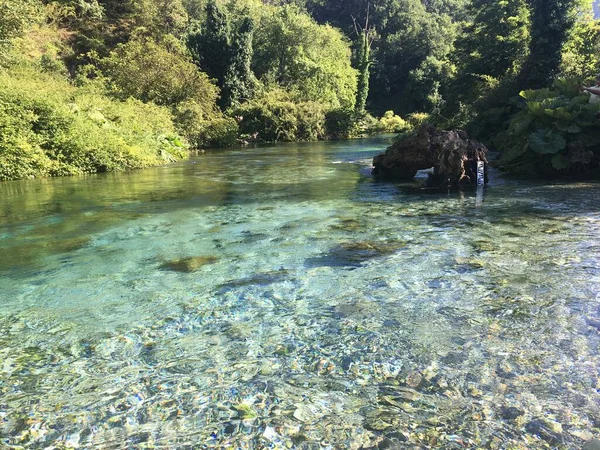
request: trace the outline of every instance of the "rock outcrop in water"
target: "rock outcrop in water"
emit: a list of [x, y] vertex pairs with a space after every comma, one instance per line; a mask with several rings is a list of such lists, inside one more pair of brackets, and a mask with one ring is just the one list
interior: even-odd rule
[[464, 131], [449, 131], [439, 130], [429, 125], [425, 125], [418, 130], [417, 134], [398, 140], [382, 154], [375, 156], [373, 160], [373, 174], [383, 178], [406, 179], [413, 178], [419, 170], [434, 168], [434, 173], [429, 176], [428, 186], [444, 186], [477, 185], [477, 163], [482, 160], [485, 164], [485, 180], [487, 184], [487, 162], [486, 158], [487, 148], [481, 143], [468, 137]]

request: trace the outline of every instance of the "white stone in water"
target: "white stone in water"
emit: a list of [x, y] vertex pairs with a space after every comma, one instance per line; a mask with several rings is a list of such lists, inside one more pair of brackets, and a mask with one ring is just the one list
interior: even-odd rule
[[274, 441], [278, 439], [279, 435], [275, 432], [274, 428], [267, 426], [264, 432], [263, 433], [263, 437], [268, 440], [270, 441]]
[[316, 405], [310, 404], [300, 404], [296, 409], [293, 414], [294, 418], [304, 423], [310, 423], [314, 422], [325, 415], [323, 414]]
[[80, 437], [79, 433], [73, 433], [75, 434], [68, 435], [66, 440], [65, 443], [67, 447], [78, 448], [79, 448]]

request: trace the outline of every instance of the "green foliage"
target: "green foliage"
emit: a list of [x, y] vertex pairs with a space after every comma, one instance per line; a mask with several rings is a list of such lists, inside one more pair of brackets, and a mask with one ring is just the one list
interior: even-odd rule
[[236, 107], [241, 101], [249, 100], [253, 95], [255, 88], [256, 81], [251, 68], [251, 64], [253, 55], [253, 45], [254, 23], [251, 18], [245, 17], [235, 33], [233, 35], [231, 46], [231, 60], [226, 72], [224, 82], [222, 94], [223, 98], [226, 99], [225, 105], [228, 107]]
[[579, 22], [572, 29], [568, 39], [563, 48], [562, 55], [561, 70], [561, 76], [583, 79], [593, 79], [600, 71], [600, 21], [587, 19]]
[[36, 22], [41, 20], [41, 8], [39, 2], [32, 0], [0, 0], [0, 66], [6, 58], [6, 52], [13, 38], [21, 36], [27, 27]]
[[528, 143], [531, 150], [540, 154], [555, 154], [566, 148], [566, 140], [561, 133], [552, 129], [541, 129], [529, 134]]
[[408, 115], [407, 118], [408, 123], [414, 128], [418, 128], [423, 125], [431, 122], [431, 114], [424, 112], [415, 112]]
[[421, 0], [388, 0], [374, 3], [373, 23], [381, 36], [374, 51], [374, 58], [377, 62], [373, 69], [373, 76], [371, 80], [371, 103], [382, 110], [394, 109], [404, 114], [416, 110], [424, 110], [430, 106], [428, 97], [432, 94], [436, 81], [442, 88], [441, 94], [445, 96], [445, 90], [449, 83], [450, 76], [454, 73], [454, 65], [448, 58], [458, 31], [458, 24], [451, 15], [443, 12], [444, 8], [436, 8], [428, 9]]
[[351, 67], [349, 43], [339, 31], [328, 25], [320, 25], [296, 7], [287, 6], [279, 8], [266, 8], [255, 33], [254, 55], [252, 67], [256, 76], [266, 84], [274, 84], [294, 94], [302, 101], [322, 103], [332, 108], [354, 108], [357, 85], [357, 71]]
[[600, 134], [597, 130], [600, 125], [600, 104], [589, 103], [589, 96], [579, 93], [577, 81], [572, 80], [559, 80], [550, 88], [521, 92], [522, 101], [521, 110], [512, 117], [508, 130], [497, 137], [496, 142], [503, 152], [498, 164], [507, 170], [517, 173], [553, 174], [559, 171], [566, 172], [585, 171], [595, 169], [600, 155]]
[[182, 37], [185, 32], [188, 25], [189, 19], [186, 9], [183, 4], [182, 0], [138, 0], [134, 2], [134, 16], [138, 27], [143, 27], [151, 32], [154, 38], [160, 38], [165, 35], [170, 35], [178, 37]]
[[38, 2], [34, 0], [0, 0], [0, 44], [7, 44], [9, 40], [22, 34], [25, 29], [31, 24], [40, 19], [40, 14], [41, 10]]
[[361, 115], [365, 114], [369, 89], [370, 67], [372, 63], [370, 53], [371, 42], [369, 36], [369, 30], [367, 28], [361, 32], [360, 41], [357, 58], [357, 64], [359, 73], [358, 80], [357, 93], [355, 109], [357, 114]]
[[206, 19], [202, 26], [198, 26], [187, 35], [187, 45], [199, 67], [216, 81], [221, 90], [221, 97], [219, 103], [223, 110], [239, 105], [241, 101], [251, 98], [255, 87], [255, 80], [251, 68], [253, 52], [254, 23], [251, 17], [243, 17], [239, 24], [232, 22], [227, 12], [218, 5], [215, 0], [210, 0], [206, 7]]
[[474, 0], [469, 7], [469, 12], [474, 21], [468, 23], [463, 30], [461, 36], [456, 43], [457, 49], [454, 57], [461, 73], [485, 75], [494, 78], [500, 78], [508, 74], [517, 72], [527, 53], [527, 47], [529, 40], [529, 11], [525, 0], [508, 0], [496, 2], [491, 2], [484, 0]]
[[122, 99], [133, 97], [146, 102], [153, 102], [160, 105], [171, 105], [194, 99], [206, 107], [202, 114], [206, 119], [215, 113], [215, 103], [218, 96], [218, 91], [205, 74], [197, 70], [196, 66], [181, 53], [177, 46], [166, 43], [159, 43], [148, 37], [140, 35], [135, 37], [125, 44], [120, 44], [108, 57], [101, 60], [100, 65], [108, 78], [112, 91]]
[[356, 119], [356, 115], [354, 110], [346, 108], [336, 108], [326, 113], [325, 122], [328, 137], [331, 139], [347, 139], [355, 136], [360, 133], [360, 128]]
[[407, 131], [412, 128], [410, 124], [401, 117], [393, 113], [395, 112], [391, 111], [386, 111], [384, 115], [378, 120], [373, 131], [382, 132], [395, 133], [399, 133]]
[[200, 122], [200, 126], [204, 125], [204, 129], [198, 134], [203, 139], [195, 144], [198, 148], [209, 147], [233, 147], [238, 141], [239, 129], [237, 121], [233, 118], [227, 117], [223, 117], [204, 122]]
[[132, 169], [169, 162], [184, 156], [187, 148], [186, 144], [177, 134], [166, 109], [134, 100], [122, 102], [111, 101], [91, 86], [76, 89], [59, 77], [42, 73], [34, 69], [27, 68], [0, 73], [0, 180], [16, 179], [30, 177], [67, 175]]
[[468, 10], [472, 20], [465, 25], [456, 43], [456, 51], [451, 55], [458, 69], [452, 88], [453, 93], [452, 100], [454, 109], [462, 102], [474, 103], [479, 101], [483, 104], [492, 91], [498, 88], [503, 79], [517, 74], [528, 53], [529, 31], [529, 10], [525, 0], [509, 0], [494, 2], [483, 0], [473, 0]]
[[206, 74], [199, 71], [176, 42], [156, 42], [153, 38], [139, 34], [125, 44], [121, 44], [106, 58], [102, 59], [100, 65], [108, 78], [111, 91], [120, 99], [135, 98], [147, 103], [151, 102], [160, 105], [169, 106], [172, 110], [176, 125], [194, 147], [199, 148], [209, 146], [223, 146], [234, 143], [237, 136], [235, 121], [223, 118], [216, 105], [219, 89], [211, 83]]
[[269, 142], [284, 141], [310, 141], [326, 138], [325, 119], [325, 110], [322, 104], [314, 102], [302, 102], [294, 101], [286, 94], [279, 91], [269, 93], [265, 96], [244, 104], [237, 108], [234, 113], [240, 120], [239, 126], [241, 133], [255, 139]]
[[560, 71], [563, 46], [567, 39], [570, 31], [575, 22], [580, 0], [527, 0], [531, 13], [531, 35], [528, 58], [524, 62], [521, 68], [518, 79], [518, 85], [520, 89], [539, 89], [549, 85]]
[[173, 115], [174, 122], [178, 129], [187, 139], [193, 148], [222, 147], [232, 146], [236, 144], [238, 135], [238, 130], [237, 123], [233, 118], [225, 117], [219, 114], [206, 115], [205, 107], [201, 102], [194, 100], [188, 100], [175, 105], [171, 108]]
[[[227, 72], [231, 63], [231, 54], [230, 27], [228, 18], [225, 12], [217, 5], [216, 1], [210, 0], [206, 7], [206, 13], [207, 17], [202, 27], [199, 26], [188, 34], [187, 39], [187, 43], [188, 47], [200, 69], [206, 73], [211, 78], [217, 81], [219, 87], [222, 89], [224, 85]], [[229, 99], [222, 99], [222, 106], [227, 106]]]

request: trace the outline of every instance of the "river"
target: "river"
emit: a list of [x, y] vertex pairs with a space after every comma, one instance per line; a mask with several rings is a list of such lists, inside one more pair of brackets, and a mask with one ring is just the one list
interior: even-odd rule
[[416, 182], [382, 183], [370, 177], [367, 162], [390, 143], [388, 137], [365, 140], [274, 145], [206, 153], [177, 164], [128, 173], [0, 183], [0, 448], [180, 449], [211, 448], [383, 449], [472, 448], [509, 449], [579, 449], [600, 428], [600, 184], [509, 180], [494, 172], [481, 200], [474, 192], [427, 192]]

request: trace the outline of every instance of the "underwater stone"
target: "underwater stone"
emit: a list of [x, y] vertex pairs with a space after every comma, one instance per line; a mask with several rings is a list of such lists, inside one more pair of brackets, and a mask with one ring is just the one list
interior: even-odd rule
[[202, 267], [206, 265], [215, 263], [217, 260], [217, 258], [212, 256], [199, 256], [195, 257], [191, 257], [167, 261], [160, 265], [160, 269], [188, 273], [194, 272], [198, 270]]
[[600, 450], [600, 440], [596, 439], [589, 440], [591, 441], [586, 442], [582, 448], [582, 450]]
[[525, 412], [518, 408], [514, 407], [509, 407], [503, 406], [501, 410], [501, 414], [504, 419], [507, 420], [513, 420], [520, 416], [524, 414], [524, 413]]
[[422, 375], [418, 372], [416, 371], [411, 371], [408, 375], [406, 379], [406, 384], [411, 387], [415, 389], [416, 389], [420, 386], [423, 379]]
[[538, 436], [551, 444], [556, 444], [562, 442], [561, 434], [562, 432], [562, 425], [556, 422], [551, 421], [546, 419], [534, 419], [528, 423], [525, 427], [526, 431], [534, 435]]
[[306, 263], [309, 267], [358, 267], [365, 262], [372, 259], [393, 254], [400, 249], [406, 246], [406, 243], [401, 241], [364, 241], [362, 242], [344, 242], [337, 245], [330, 249], [329, 252], [312, 258], [307, 258]]

